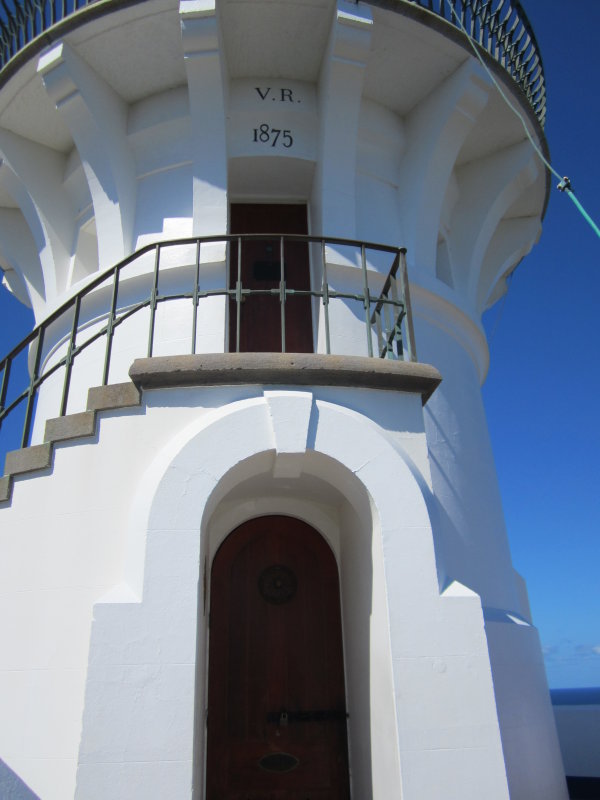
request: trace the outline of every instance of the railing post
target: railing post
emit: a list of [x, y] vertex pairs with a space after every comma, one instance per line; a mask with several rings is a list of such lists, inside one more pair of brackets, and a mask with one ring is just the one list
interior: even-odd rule
[[3, 421], [3, 411], [4, 411], [10, 376], [11, 365], [12, 363], [10, 359], [6, 358], [3, 372], [2, 381], [0, 388], [0, 429]]
[[[376, 311], [375, 316], [377, 339], [378, 353], [380, 357], [383, 357], [384, 345], [384, 338], [382, 330], [381, 317], [380, 311]], [[384, 307], [384, 313], [385, 311], [385, 305]], [[385, 348], [387, 353], [387, 346], [386, 348]]]
[[370, 307], [371, 303], [366, 262], [365, 244], [361, 244], [361, 262], [364, 286], [364, 301], [367, 340], [368, 357], [373, 357], [373, 352], [371, 328], [371, 316]]
[[285, 313], [286, 291], [285, 277], [284, 254], [284, 237], [280, 236], [280, 289], [279, 293], [281, 316], [281, 353], [286, 353], [285, 322]]
[[326, 353], [328, 356], [331, 352], [330, 337], [329, 312], [329, 291], [327, 274], [326, 253], [325, 241], [323, 238], [321, 242], [322, 268], [322, 298], [324, 314], [325, 335], [326, 343]]
[[240, 333], [241, 313], [242, 291], [241, 271], [242, 259], [242, 238], [238, 236], [238, 256], [237, 271], [236, 294], [236, 352], [240, 353]]
[[150, 313], [149, 330], [147, 354], [148, 358], [152, 357], [153, 351], [153, 346], [157, 300], [158, 292], [159, 269], [161, 244], [157, 244], [155, 251], [155, 261], [151, 294], [150, 307]]
[[193, 296], [193, 314], [192, 335], [191, 350], [192, 356], [196, 351], [197, 321], [198, 312], [199, 294], [200, 252], [200, 239], [198, 238], [196, 248], [196, 261], [195, 278]]
[[107, 327], [106, 331], [107, 339], [103, 372], [102, 383], [103, 386], [107, 385], [108, 381], [110, 367], [110, 363], [112, 351], [112, 344], [114, 332], [114, 324], [116, 313], [118, 294], [120, 269], [117, 267], [114, 272], [113, 279], [113, 284], [110, 313], [107, 322]]
[[[394, 313], [397, 307], [395, 304], [391, 309], [387, 308], [389, 331], [388, 338], [389, 343], [386, 354], [389, 359], [403, 360], [403, 347], [401, 323], [402, 315]], [[396, 288], [396, 280], [392, 279], [392, 301], [397, 300], [398, 294]]]
[[59, 416], [64, 416], [66, 413], [73, 363], [76, 337], [78, 329], [81, 301], [81, 295], [77, 295], [75, 303], [72, 326], [67, 352], [65, 366], [65, 376]]
[[24, 422], [21, 441], [21, 448], [27, 447], [29, 442], [32, 421], [33, 407], [37, 390], [37, 383], [42, 353], [44, 330], [43, 326], [39, 326], [38, 332], [34, 362], [31, 378], [27, 395], [27, 402]]
[[[404, 359], [404, 352], [402, 330], [401, 320], [402, 316], [406, 316], [406, 304], [402, 298], [403, 310], [401, 314], [396, 313], [392, 314], [392, 319], [390, 323], [390, 329], [394, 328], [393, 334], [396, 347], [396, 357], [400, 359]], [[398, 309], [399, 295], [396, 275], [397, 269], [391, 277], [390, 284], [391, 292], [394, 309]], [[397, 255], [399, 267], [400, 253]], [[393, 351], [390, 346], [390, 351], [393, 357]]]
[[406, 312], [405, 318], [406, 320], [406, 348], [408, 356], [408, 360], [413, 362], [417, 361], [417, 355], [415, 341], [409, 284], [407, 272], [406, 253], [406, 248], [400, 248], [400, 283], [403, 300]]

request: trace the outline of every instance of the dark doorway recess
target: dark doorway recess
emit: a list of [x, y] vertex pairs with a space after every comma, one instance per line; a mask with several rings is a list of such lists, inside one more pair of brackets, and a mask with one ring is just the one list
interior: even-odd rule
[[207, 800], [349, 800], [345, 697], [337, 563], [329, 547], [317, 531], [298, 519], [282, 516], [267, 516], [245, 522], [226, 539], [214, 559], [211, 577], [207, 769]]
[[[275, 293], [245, 297], [240, 310], [240, 352], [282, 352], [281, 322], [281, 305], [279, 295]], [[230, 230], [232, 234], [259, 233], [307, 234], [307, 210], [305, 205], [243, 204], [231, 204]], [[281, 272], [281, 243], [279, 238], [259, 239], [242, 243], [241, 277], [243, 289], [262, 290], [279, 289]], [[313, 352], [313, 338], [310, 296], [290, 297], [285, 301], [285, 351], [290, 352]], [[287, 290], [310, 290], [308, 244], [300, 242], [286, 242], [284, 246], [284, 276]], [[229, 350], [236, 351], [237, 311], [235, 299], [229, 302]], [[236, 241], [231, 247], [230, 264], [230, 288], [235, 289], [238, 272], [238, 245]]]

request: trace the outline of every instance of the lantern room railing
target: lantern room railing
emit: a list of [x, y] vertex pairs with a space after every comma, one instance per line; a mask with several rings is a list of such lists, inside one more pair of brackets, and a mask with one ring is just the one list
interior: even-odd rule
[[[170, 354], [194, 354], [198, 351], [199, 324], [216, 312], [209, 299], [222, 298], [217, 317], [226, 328], [213, 332], [232, 353], [254, 348], [240, 345], [240, 330], [254, 298], [269, 298], [279, 340], [271, 351], [286, 352], [286, 334], [290, 333], [286, 306], [301, 297], [308, 305], [308, 317], [318, 319], [318, 330], [309, 319], [310, 346], [317, 336], [320, 345], [313, 348], [325, 354], [348, 354], [348, 321], [332, 330], [330, 319], [332, 304], [339, 301], [351, 313], [354, 333], [363, 327], [359, 355], [416, 361], [405, 254], [405, 249], [347, 239], [275, 234], [249, 234], [170, 240], [147, 245], [92, 280], [38, 326], [0, 362], [0, 427], [18, 414], [22, 422], [17, 444], [23, 448], [30, 444], [36, 404], [42, 385], [53, 376], [62, 380], [62, 391], [58, 391], [53, 416], [63, 416], [67, 413], [73, 368], [84, 353], [100, 340], [104, 340], [102, 365], [90, 386], [111, 383], [111, 360], [115, 352], [114, 337], [120, 326], [137, 315], [142, 327], [147, 325], [140, 313], [146, 309], [148, 335], [142, 335], [138, 327], [133, 341], [124, 340], [129, 358], [154, 356], [159, 307], [178, 300], [181, 305], [173, 313], [181, 327], [188, 329], [184, 351]], [[270, 267], [270, 279], [260, 288], [249, 288], [242, 269], [244, 249], [266, 241], [276, 254]], [[299, 246], [304, 248], [307, 271], [311, 261], [314, 287], [298, 289], [286, 281], [286, 254]], [[335, 263], [339, 268], [333, 286], [328, 274]], [[0, 438], [0, 449], [7, 448]]]
[[[411, 6], [417, 6], [433, 14], [462, 31], [509, 74], [521, 88], [543, 127], [546, 113], [546, 92], [542, 60], [534, 33], [519, 0], [384, 0], [385, 7], [401, 11]], [[37, 41], [40, 48], [55, 38], [49, 33], [56, 25], [56, 37], [62, 35], [64, 27], [87, 21], [89, 14], [106, 14], [128, 5], [133, 5], [144, 0], [0, 0], [0, 74], [25, 47]], [[382, 0], [366, 0], [376, 5]]]

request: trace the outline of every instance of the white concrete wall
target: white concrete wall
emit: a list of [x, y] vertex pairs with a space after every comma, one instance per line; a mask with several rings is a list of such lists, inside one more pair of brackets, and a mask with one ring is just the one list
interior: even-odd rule
[[484, 609], [487, 640], [491, 662], [495, 694], [511, 798], [537, 797], [561, 800], [566, 797], [565, 773], [551, 707], [548, 702], [549, 694], [538, 633], [534, 627], [517, 616]]
[[565, 798], [564, 774], [552, 714], [538, 633], [532, 623], [522, 580], [512, 567], [494, 463], [479, 386], [480, 376], [486, 354], [483, 333], [455, 307], [421, 288], [414, 296], [415, 322], [419, 358], [435, 363], [445, 378], [425, 408], [425, 419], [433, 488], [438, 510], [436, 549], [441, 585], [447, 585], [456, 579], [478, 593], [483, 604], [494, 685], [511, 798]]
[[[3, 510], [3, 608], [5, 633], [0, 684], [6, 712], [0, 743], [4, 761], [44, 800], [74, 796], [75, 766], [79, 760], [77, 797], [105, 798], [109, 791], [121, 797], [191, 797], [195, 705], [202, 719], [205, 627], [197, 617], [199, 580], [205, 557], [208, 567], [221, 538], [244, 519], [263, 513], [289, 513], [306, 519], [329, 539], [340, 565], [349, 704], [352, 710], [349, 736], [355, 794], [364, 798], [423, 797], [423, 786], [433, 797], [443, 784], [465, 797], [508, 797], [480, 602], [477, 596], [456, 584], [440, 597], [427, 503], [429, 476], [419, 397], [356, 390], [268, 391], [242, 387], [234, 389], [176, 390], [147, 393], [146, 408], [103, 417], [97, 442], [58, 447], [52, 472], [42, 478], [16, 481], [12, 506]], [[196, 797], [202, 797], [202, 774], [195, 774]], [[195, 740], [202, 747], [201, 725]]]

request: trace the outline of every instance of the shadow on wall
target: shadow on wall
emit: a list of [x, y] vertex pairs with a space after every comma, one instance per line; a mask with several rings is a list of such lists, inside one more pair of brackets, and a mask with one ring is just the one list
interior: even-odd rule
[[40, 799], [0, 758], [0, 797], [3, 800], [40, 800]]

